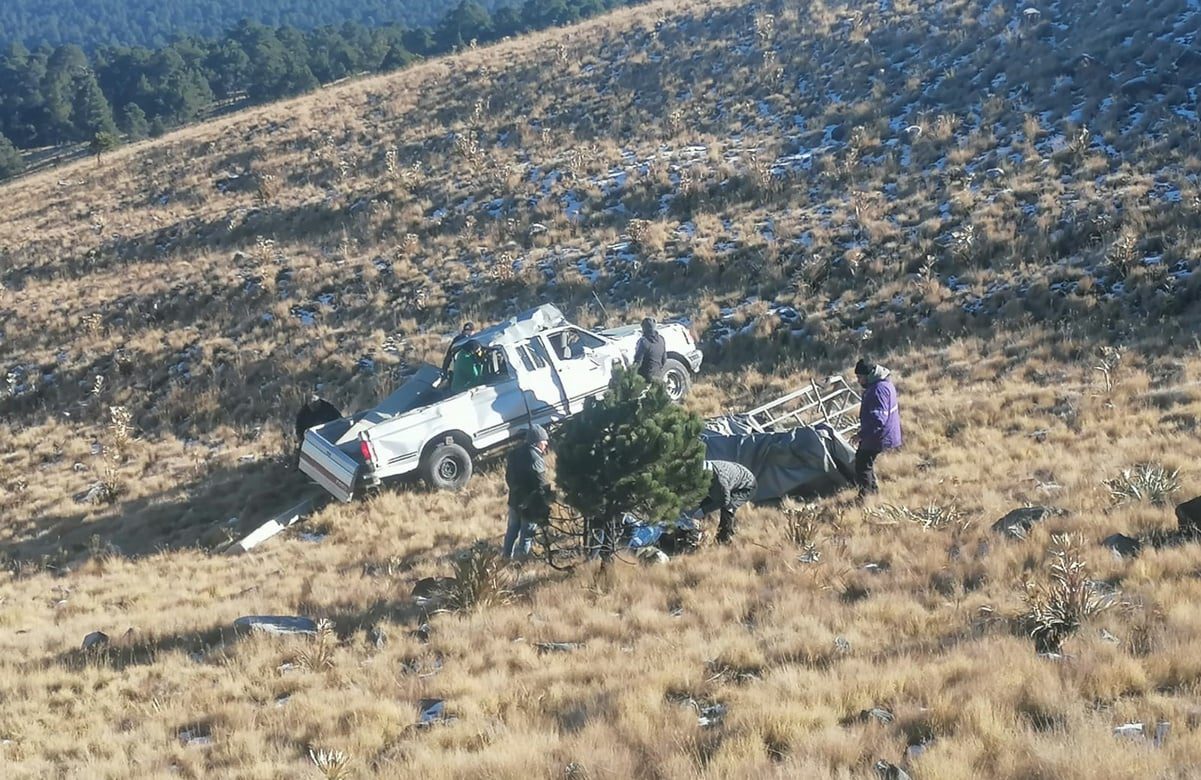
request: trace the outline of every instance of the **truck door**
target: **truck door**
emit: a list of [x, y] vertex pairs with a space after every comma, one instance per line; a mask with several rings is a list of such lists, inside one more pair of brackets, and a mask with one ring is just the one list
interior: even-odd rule
[[552, 361], [565, 397], [569, 416], [580, 412], [589, 398], [598, 396], [606, 390], [612, 374], [614, 361], [620, 362], [620, 358], [613, 355], [607, 347], [610, 343], [595, 335], [574, 326], [570, 326], [544, 335], [550, 348]]
[[517, 359], [514, 365], [530, 421], [543, 425], [564, 419], [568, 414], [567, 397], [554, 368], [546, 345], [540, 336], [535, 336], [513, 348]]

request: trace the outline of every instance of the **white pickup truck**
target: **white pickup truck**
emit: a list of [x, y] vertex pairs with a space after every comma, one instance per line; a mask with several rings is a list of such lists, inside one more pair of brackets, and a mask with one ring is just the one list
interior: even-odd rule
[[[615, 366], [631, 366], [640, 332], [638, 324], [593, 332], [570, 323], [554, 305], [543, 305], [476, 334], [473, 339], [483, 346], [491, 364], [487, 382], [454, 394], [439, 368], [423, 364], [412, 377], [374, 408], [309, 428], [302, 438], [299, 468], [334, 497], [348, 503], [362, 488], [378, 486], [382, 480], [416, 472], [433, 488], [457, 490], [469, 481], [477, 457], [519, 439], [530, 423], [554, 424], [580, 412], [589, 398], [598, 398], [606, 392]], [[676, 323], [657, 327], [666, 342], [667, 357], [663, 380], [670, 396], [679, 402], [688, 391], [693, 374], [698, 371], [703, 357], [687, 328]]]

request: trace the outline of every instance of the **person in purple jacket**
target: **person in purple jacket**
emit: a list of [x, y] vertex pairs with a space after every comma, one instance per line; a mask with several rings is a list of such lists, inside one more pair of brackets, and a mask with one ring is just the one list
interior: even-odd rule
[[859, 440], [855, 458], [854, 471], [855, 481], [861, 497], [878, 492], [878, 485], [874, 467], [876, 459], [883, 451], [900, 447], [902, 443], [901, 425], [896, 387], [889, 380], [890, 370], [860, 358], [855, 368], [855, 374], [860, 385], [864, 388], [861, 399]]

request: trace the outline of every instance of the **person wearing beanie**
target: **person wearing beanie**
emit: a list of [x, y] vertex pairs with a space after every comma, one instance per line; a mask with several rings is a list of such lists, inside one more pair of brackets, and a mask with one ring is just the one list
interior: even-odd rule
[[641, 327], [642, 335], [637, 344], [634, 357], [634, 362], [640, 376], [649, 381], [658, 380], [662, 378], [666, 355], [666, 347], [664, 338], [657, 330], [655, 320], [649, 317], [642, 320]]
[[890, 380], [890, 370], [882, 366], [861, 358], [855, 366], [856, 377], [863, 390], [860, 409], [860, 427], [854, 467], [855, 482], [861, 497], [878, 492], [878, 483], [875, 471], [875, 461], [882, 452], [900, 447], [902, 443], [901, 422], [896, 388]]
[[542, 426], [534, 424], [527, 430], [525, 443], [510, 452], [506, 465], [506, 482], [509, 491], [508, 504], [508, 523], [502, 554], [505, 559], [522, 559], [529, 555], [537, 526], [547, 522], [554, 493], [547, 474], [545, 454], [549, 446], [549, 436]]

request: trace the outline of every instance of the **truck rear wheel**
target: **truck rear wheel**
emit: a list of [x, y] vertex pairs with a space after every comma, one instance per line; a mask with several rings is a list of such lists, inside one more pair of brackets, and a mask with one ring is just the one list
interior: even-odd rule
[[457, 491], [466, 485], [473, 473], [473, 462], [470, 454], [464, 447], [452, 442], [437, 445], [428, 452], [422, 463], [421, 470], [423, 479], [429, 487], [439, 490]]
[[664, 364], [662, 379], [671, 400], [678, 403], [682, 401], [689, 391], [691, 382], [691, 376], [687, 367], [677, 359], [668, 358]]

